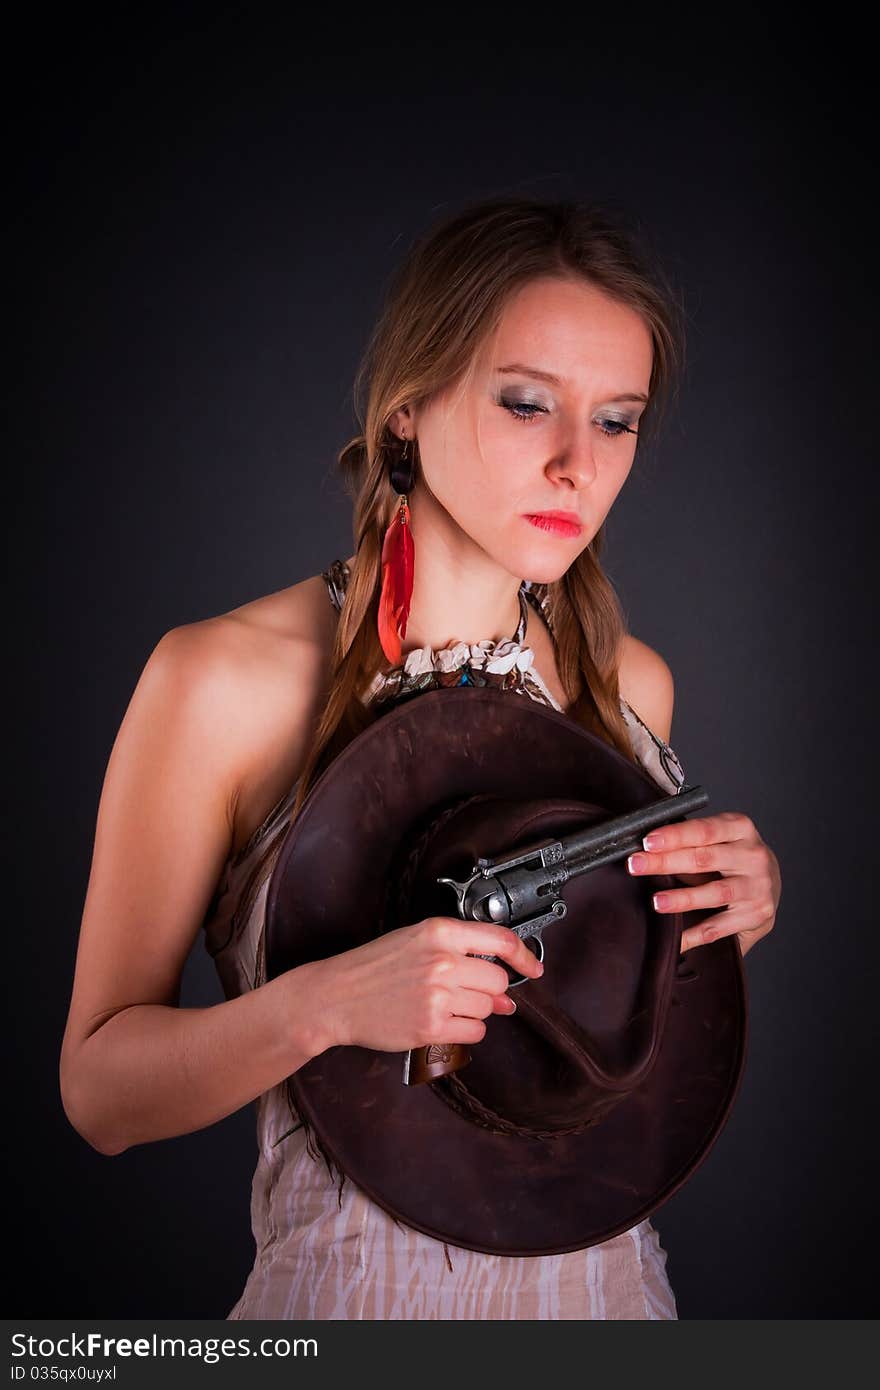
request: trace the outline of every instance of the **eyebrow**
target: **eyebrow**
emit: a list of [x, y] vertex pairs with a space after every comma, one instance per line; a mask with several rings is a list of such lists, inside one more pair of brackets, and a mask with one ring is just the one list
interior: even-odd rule
[[[551, 373], [517, 363], [513, 363], [497, 369], [499, 374], [508, 373], [515, 373], [528, 376], [536, 379], [546, 381], [557, 386], [565, 384], [565, 379]], [[640, 393], [627, 393], [608, 398], [616, 402], [648, 402], [648, 396]]]

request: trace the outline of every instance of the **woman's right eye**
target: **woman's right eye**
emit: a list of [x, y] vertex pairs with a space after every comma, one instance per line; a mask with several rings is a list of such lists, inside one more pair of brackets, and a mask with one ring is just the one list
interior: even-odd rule
[[517, 419], [526, 422], [533, 420], [536, 413], [548, 413], [544, 407], [534, 403], [501, 398], [500, 404]]

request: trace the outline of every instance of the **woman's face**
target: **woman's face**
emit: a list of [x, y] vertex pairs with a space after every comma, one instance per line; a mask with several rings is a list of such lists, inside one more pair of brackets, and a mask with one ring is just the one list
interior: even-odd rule
[[[583, 282], [544, 277], [526, 284], [509, 302], [498, 331], [478, 356], [474, 378], [464, 391], [456, 384], [410, 418], [405, 432], [417, 435], [423, 485], [415, 487], [411, 501], [414, 539], [421, 525], [440, 525], [452, 547], [477, 545], [513, 576], [547, 584], [559, 578], [596, 534], [628, 476], [634, 457], [638, 427], [648, 393], [652, 362], [651, 333], [638, 313]], [[581, 532], [564, 534], [532, 523], [530, 515], [557, 511], [573, 515], [581, 524]], [[525, 369], [539, 370], [559, 380], [540, 379]]]

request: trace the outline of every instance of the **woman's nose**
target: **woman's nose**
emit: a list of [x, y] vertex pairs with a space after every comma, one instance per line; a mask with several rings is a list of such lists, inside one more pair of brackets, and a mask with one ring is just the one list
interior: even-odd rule
[[587, 429], [569, 434], [561, 445], [558, 453], [553, 462], [553, 471], [556, 476], [567, 477], [579, 491], [595, 482], [597, 474], [597, 465], [594, 442]]

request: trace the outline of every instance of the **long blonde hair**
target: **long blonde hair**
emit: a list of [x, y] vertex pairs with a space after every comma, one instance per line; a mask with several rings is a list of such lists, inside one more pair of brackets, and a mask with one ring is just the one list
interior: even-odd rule
[[[622, 216], [594, 203], [497, 197], [472, 204], [434, 225], [417, 240], [393, 276], [354, 381], [355, 411], [362, 428], [339, 452], [336, 462], [353, 503], [353, 532], [356, 552], [333, 644], [327, 694], [288, 818], [293, 822], [314, 782], [346, 743], [376, 718], [363, 696], [375, 674], [386, 665], [377, 631], [382, 542], [397, 499], [388, 474], [401, 441], [388, 426], [393, 414], [404, 405], [419, 407], [453, 382], [468, 378], [478, 353], [497, 328], [509, 298], [533, 278], [549, 276], [578, 278], [637, 311], [651, 332], [653, 355], [649, 400], [640, 420], [639, 441], [651, 437], [677, 388], [684, 357], [684, 314], [667, 278]], [[544, 606], [555, 644], [559, 677], [570, 703], [567, 714], [634, 761], [634, 756], [619, 702], [618, 661], [626, 626], [618, 597], [600, 562], [605, 524], [557, 582], [532, 587]], [[277, 851], [284, 836], [279, 834], [271, 847]]]

